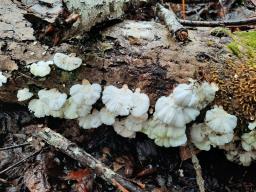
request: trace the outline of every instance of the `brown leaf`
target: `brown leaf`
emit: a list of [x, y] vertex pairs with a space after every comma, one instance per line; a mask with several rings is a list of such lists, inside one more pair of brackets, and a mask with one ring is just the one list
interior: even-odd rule
[[85, 177], [91, 174], [91, 173], [90, 169], [86, 169], [88, 168], [84, 169], [80, 169], [76, 171], [70, 171], [64, 178], [67, 180], [74, 180], [78, 182], [81, 182], [83, 179]]
[[31, 192], [50, 192], [51, 190], [50, 183], [49, 185], [46, 173], [47, 172], [45, 167], [42, 163], [34, 167], [32, 167], [28, 170], [25, 172], [24, 177], [24, 181], [25, 185], [29, 190]]

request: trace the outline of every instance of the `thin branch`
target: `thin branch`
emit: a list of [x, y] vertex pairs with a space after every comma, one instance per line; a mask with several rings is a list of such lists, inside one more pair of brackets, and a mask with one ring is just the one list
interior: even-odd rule
[[0, 170], [0, 175], [10, 170], [15, 167], [24, 162], [30, 158], [38, 154], [41, 150], [37, 151], [28, 156], [24, 158], [12, 165], [1, 171]]
[[188, 38], [188, 30], [182, 25], [181, 25], [172, 9], [168, 9], [161, 5], [162, 4], [157, 3], [157, 14], [160, 19], [164, 21], [165, 24], [168, 28], [172, 35], [175, 35], [176, 39], [177, 39], [180, 41], [186, 41]]
[[[116, 173], [107, 167], [101, 162], [80, 148], [74, 143], [70, 141], [61, 135], [48, 128], [44, 128], [38, 133], [38, 137], [42, 138], [45, 142], [54, 147], [58, 149], [67, 155], [81, 163], [84, 167], [85, 166], [89, 167], [95, 171], [96, 175], [100, 177], [106, 181], [113, 184], [114, 185], [119, 184], [123, 187], [131, 192], [143, 192], [139, 187], [132, 183], [124, 177]], [[117, 183], [113, 183], [113, 181], [116, 181]]]
[[255, 25], [256, 23], [256, 17], [251, 18], [238, 20], [234, 20], [220, 21], [197, 21], [187, 20], [179, 19], [179, 22], [184, 25], [188, 26], [207, 27], [211, 27], [226, 26], [230, 26], [247, 25]]
[[196, 174], [196, 179], [198, 187], [200, 192], [205, 192], [204, 181], [203, 177], [202, 176], [202, 170], [198, 159], [195, 153], [194, 152], [193, 146], [192, 143], [188, 143], [189, 148], [191, 153], [191, 158]]
[[1, 151], [12, 149], [21, 147], [25, 146], [30, 145], [30, 143], [26, 143], [28, 142], [22, 144], [10, 146], [2, 148], [0, 148], [0, 152]]

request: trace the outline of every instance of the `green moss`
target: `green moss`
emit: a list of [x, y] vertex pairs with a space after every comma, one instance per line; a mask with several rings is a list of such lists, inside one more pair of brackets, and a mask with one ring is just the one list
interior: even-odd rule
[[212, 36], [220, 37], [224, 37], [225, 35], [225, 37], [230, 35], [230, 33], [231, 33], [229, 29], [222, 27], [216, 27], [212, 29], [210, 33]]
[[250, 31], [246, 32], [236, 32], [231, 35], [233, 41], [229, 44], [227, 46], [232, 52], [233, 54], [242, 59], [246, 61], [246, 63], [255, 67], [256, 67], [256, 31]]

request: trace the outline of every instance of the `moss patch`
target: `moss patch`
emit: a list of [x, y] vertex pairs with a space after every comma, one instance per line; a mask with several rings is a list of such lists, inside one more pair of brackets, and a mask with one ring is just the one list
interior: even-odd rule
[[238, 57], [243, 60], [248, 64], [254, 67], [256, 67], [256, 31], [250, 31], [246, 32], [236, 32], [233, 34], [231, 36], [233, 40], [227, 47], [232, 51], [232, 53]]

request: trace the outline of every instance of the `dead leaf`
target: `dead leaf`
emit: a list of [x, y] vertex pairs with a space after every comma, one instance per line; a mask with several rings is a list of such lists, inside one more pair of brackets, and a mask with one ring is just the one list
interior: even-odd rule
[[51, 190], [50, 183], [49, 185], [48, 179], [46, 173], [47, 172], [45, 167], [43, 163], [40, 163], [40, 164], [34, 167], [32, 167], [28, 170], [25, 172], [24, 177], [24, 181], [25, 185], [29, 190], [31, 192], [50, 192]]
[[90, 173], [91, 175], [91, 173], [90, 169], [86, 169], [88, 168], [84, 169], [80, 169], [75, 171], [70, 171], [64, 178], [67, 180], [74, 180], [78, 182], [81, 182], [82, 181], [84, 177], [88, 176]]

